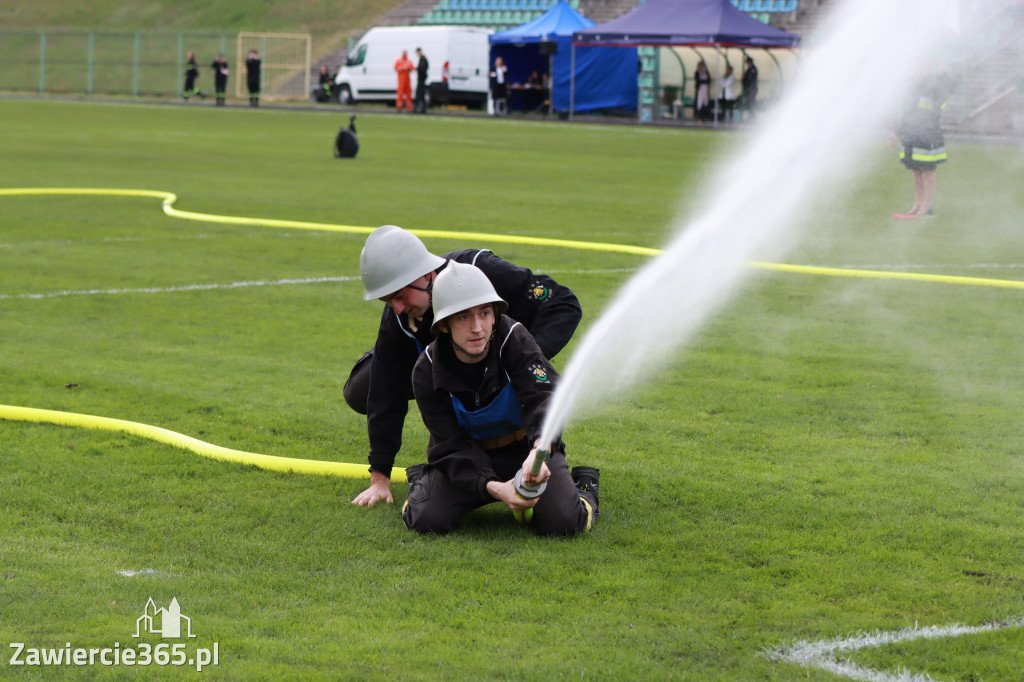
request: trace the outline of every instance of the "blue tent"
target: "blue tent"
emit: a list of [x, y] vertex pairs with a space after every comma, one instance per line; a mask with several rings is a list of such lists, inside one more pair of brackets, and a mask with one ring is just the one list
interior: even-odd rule
[[544, 14], [530, 22], [490, 36], [492, 64], [495, 57], [501, 56], [508, 67], [509, 83], [524, 83], [534, 69], [542, 74], [551, 73], [551, 106], [554, 111], [568, 111], [570, 107], [570, 88], [575, 80], [574, 108], [576, 112], [609, 109], [635, 110], [637, 106], [637, 50], [596, 47], [576, 47], [575, 72], [573, 76], [572, 36], [574, 32], [594, 26], [593, 22], [577, 12], [565, 0], [561, 1]]

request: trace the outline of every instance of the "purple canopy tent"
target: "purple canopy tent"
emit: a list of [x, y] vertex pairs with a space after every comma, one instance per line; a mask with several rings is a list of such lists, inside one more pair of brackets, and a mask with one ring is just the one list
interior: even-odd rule
[[[763, 23], [732, 6], [728, 0], [648, 0], [633, 10], [609, 22], [574, 32], [572, 37], [573, 55], [577, 46], [610, 46], [627, 47], [650, 46], [713, 46], [751, 48], [791, 48], [799, 45], [800, 37]], [[570, 118], [573, 112], [573, 103], [570, 101]]]

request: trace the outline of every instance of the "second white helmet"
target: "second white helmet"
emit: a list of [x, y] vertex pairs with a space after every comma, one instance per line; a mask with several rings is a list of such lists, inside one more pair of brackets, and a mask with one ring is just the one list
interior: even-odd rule
[[438, 323], [448, 317], [462, 311], [487, 303], [494, 303], [496, 316], [508, 310], [508, 305], [496, 292], [493, 285], [484, 272], [474, 265], [452, 261], [435, 277], [432, 293], [433, 299], [434, 321], [430, 330], [436, 334]]

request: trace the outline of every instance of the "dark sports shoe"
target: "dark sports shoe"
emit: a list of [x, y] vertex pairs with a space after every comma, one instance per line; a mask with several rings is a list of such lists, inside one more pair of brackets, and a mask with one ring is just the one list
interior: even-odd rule
[[409, 466], [405, 469], [410, 495], [415, 488], [425, 472], [425, 464], [417, 464]]
[[598, 468], [586, 466], [576, 466], [571, 471], [571, 477], [579, 490], [590, 492], [592, 495], [594, 503], [594, 513], [597, 514], [599, 481], [599, 476], [600, 472]]

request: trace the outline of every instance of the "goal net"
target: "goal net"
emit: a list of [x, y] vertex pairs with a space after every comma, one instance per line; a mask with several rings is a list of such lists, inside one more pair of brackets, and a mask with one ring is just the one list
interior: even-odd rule
[[262, 99], [273, 100], [304, 100], [309, 98], [311, 89], [311, 35], [305, 34], [252, 33], [239, 33], [237, 40], [236, 72], [239, 76], [234, 79], [237, 97], [249, 97], [245, 66], [250, 50], [255, 49], [261, 60], [261, 77], [260, 90]]

